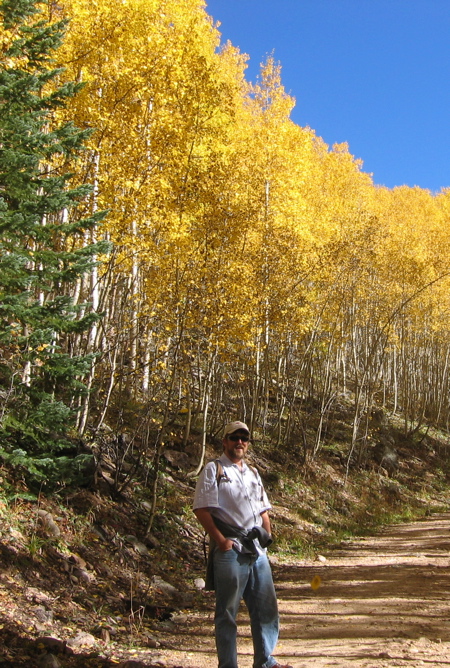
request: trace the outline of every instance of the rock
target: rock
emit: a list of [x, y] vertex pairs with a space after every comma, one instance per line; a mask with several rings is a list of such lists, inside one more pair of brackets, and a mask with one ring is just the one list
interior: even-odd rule
[[160, 642], [154, 637], [150, 635], [146, 635], [148, 636], [145, 636], [145, 645], [151, 648], [156, 648], [160, 647]]
[[373, 451], [373, 455], [376, 462], [382, 467], [390, 474], [394, 473], [398, 469], [399, 461], [398, 453], [394, 447], [388, 443], [383, 441], [377, 444], [376, 444]]
[[179, 595], [178, 590], [174, 586], [169, 583], [165, 582], [161, 577], [155, 575], [152, 579], [154, 586], [165, 594], [172, 598], [173, 598]]
[[42, 606], [37, 606], [34, 611], [37, 619], [37, 620], [42, 623], [51, 623], [53, 620], [53, 613], [51, 610], [47, 610]]
[[89, 584], [95, 580], [95, 576], [87, 571], [83, 569], [74, 569], [73, 574], [77, 579]]
[[57, 653], [58, 654], [65, 654], [72, 655], [73, 653], [72, 649], [68, 647], [66, 642], [58, 638], [50, 636], [42, 636], [36, 639], [36, 644], [39, 650], [44, 649], [48, 651]]
[[317, 561], [324, 563], [328, 560], [327, 559], [325, 556], [321, 555], [317, 555]]
[[61, 534], [60, 530], [53, 518], [51, 514], [46, 511], [40, 508], [37, 512], [38, 517], [46, 532], [50, 536], [55, 538], [59, 538]]
[[159, 548], [160, 546], [160, 541], [155, 537], [151, 534], [149, 534], [145, 539], [147, 545], [150, 549], [155, 548]]
[[51, 597], [37, 589], [33, 587], [28, 587], [25, 591], [25, 596], [29, 601], [33, 601], [37, 603], [49, 606], [52, 601]]
[[79, 631], [74, 638], [67, 641], [67, 646], [73, 649], [76, 649], [84, 647], [91, 647], [95, 645], [97, 641], [95, 637], [87, 632]]
[[48, 632], [48, 626], [50, 626], [46, 623], [41, 623], [38, 621], [36, 619], [33, 623], [34, 628], [37, 632], [38, 633], [45, 633], [47, 630]]
[[78, 555], [74, 553], [72, 553], [68, 558], [68, 562], [81, 569], [85, 570], [87, 566], [86, 561]]
[[113, 574], [113, 570], [108, 567], [107, 565], [103, 564], [97, 564], [95, 568], [97, 574], [107, 579], [108, 579], [112, 578]]
[[132, 544], [135, 551], [142, 556], [151, 556], [149, 551], [147, 547], [134, 536], [130, 535], [125, 536], [126, 541]]
[[173, 467], [186, 471], [190, 469], [190, 459], [188, 455], [184, 452], [173, 450], [168, 449], [162, 454]]
[[90, 530], [90, 531], [95, 537], [97, 539], [105, 543], [108, 542], [108, 539], [101, 527], [92, 526]]
[[189, 615], [185, 613], [181, 613], [179, 612], [175, 614], [174, 614], [172, 618], [172, 619], [175, 623], [182, 624], [186, 624], [189, 620]]
[[103, 470], [100, 470], [100, 473], [103, 480], [109, 487], [110, 488], [115, 488], [115, 479]]
[[202, 578], [197, 578], [194, 580], [194, 584], [197, 589], [201, 590], [205, 588], [205, 580]]

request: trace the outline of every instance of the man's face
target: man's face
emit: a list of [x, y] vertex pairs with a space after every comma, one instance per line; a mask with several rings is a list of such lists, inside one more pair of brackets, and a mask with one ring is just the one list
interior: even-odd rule
[[237, 430], [237, 431], [227, 435], [223, 441], [224, 454], [234, 463], [240, 462], [245, 456], [248, 449], [249, 441], [249, 435], [243, 430]]

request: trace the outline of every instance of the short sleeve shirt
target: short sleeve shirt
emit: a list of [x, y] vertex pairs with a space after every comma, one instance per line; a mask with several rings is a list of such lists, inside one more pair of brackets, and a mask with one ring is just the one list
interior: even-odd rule
[[193, 509], [207, 508], [213, 516], [229, 524], [249, 530], [255, 526], [262, 526], [261, 514], [271, 508], [269, 501], [258, 472], [251, 468], [244, 462], [242, 468], [230, 461], [224, 453], [219, 459], [223, 467], [223, 474], [218, 485], [217, 476], [217, 465], [214, 461], [207, 464], [200, 475], [196, 486]]

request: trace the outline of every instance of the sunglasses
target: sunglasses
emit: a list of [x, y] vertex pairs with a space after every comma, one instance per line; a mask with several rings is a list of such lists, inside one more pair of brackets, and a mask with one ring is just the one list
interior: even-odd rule
[[231, 434], [233, 435], [229, 435], [228, 438], [230, 441], [235, 442], [241, 441], [241, 442], [245, 443], [249, 441], [249, 436], [245, 435], [241, 435]]

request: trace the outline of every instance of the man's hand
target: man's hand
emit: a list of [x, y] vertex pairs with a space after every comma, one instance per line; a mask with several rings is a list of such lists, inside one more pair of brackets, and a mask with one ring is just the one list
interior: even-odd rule
[[207, 508], [203, 508], [194, 510], [195, 515], [205, 530], [215, 542], [221, 552], [225, 552], [231, 550], [233, 546], [233, 541], [223, 536], [216, 526], [211, 515], [211, 514]]
[[262, 523], [262, 527], [266, 530], [269, 535], [271, 535], [271, 526], [270, 519], [269, 515], [267, 511], [264, 511], [261, 515]]
[[225, 552], [231, 550], [233, 547], [233, 542], [231, 539], [223, 537], [223, 541], [219, 543], [217, 543], [218, 548], [221, 552]]

